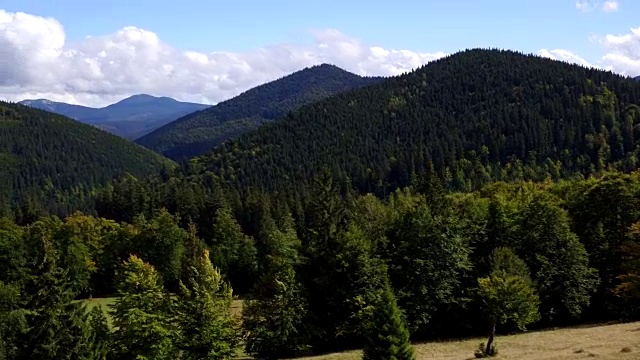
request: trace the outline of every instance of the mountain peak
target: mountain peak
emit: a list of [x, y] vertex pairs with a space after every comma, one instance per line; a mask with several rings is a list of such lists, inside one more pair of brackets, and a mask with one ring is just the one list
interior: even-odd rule
[[93, 108], [50, 101], [45, 99], [30, 100], [22, 100], [19, 104], [63, 115], [82, 122], [91, 124], [115, 134], [131, 139], [141, 136], [169, 122], [192, 112], [207, 108], [209, 105], [180, 102], [168, 97], [158, 97], [147, 94], [137, 94], [102, 108]]
[[155, 150], [173, 159], [183, 159], [202, 154], [221, 142], [257, 128], [268, 122], [279, 119], [291, 111], [338, 93], [373, 84], [382, 78], [361, 77], [331, 64], [323, 63], [311, 66], [248, 90], [233, 98], [222, 102], [212, 107], [199, 112], [187, 115], [136, 140], [139, 144]]

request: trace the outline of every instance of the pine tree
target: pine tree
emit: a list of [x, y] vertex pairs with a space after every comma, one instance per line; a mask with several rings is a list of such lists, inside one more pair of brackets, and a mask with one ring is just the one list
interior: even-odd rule
[[367, 310], [368, 313], [364, 322], [365, 343], [363, 351], [363, 360], [404, 360], [415, 359], [415, 355], [413, 347], [409, 341], [409, 331], [406, 329], [402, 315], [397, 305], [396, 300], [390, 285], [386, 283], [383, 288], [378, 290], [371, 305]]
[[114, 304], [110, 305], [115, 331], [113, 335], [113, 348], [115, 355], [118, 359], [155, 360], [174, 359], [176, 355], [176, 349], [173, 341], [176, 331], [169, 316], [170, 310], [170, 298], [161, 285], [159, 275], [153, 267], [133, 254], [128, 260], [121, 265], [120, 272], [117, 276], [117, 298]]
[[176, 302], [175, 316], [180, 328], [180, 338], [179, 345], [183, 358], [187, 360], [197, 360], [206, 359], [210, 360], [225, 359], [230, 359], [234, 357], [241, 338], [240, 324], [237, 318], [231, 314], [232, 296], [232, 289], [224, 283], [220, 274], [213, 266], [209, 258], [208, 250], [204, 250], [189, 260], [190, 264], [186, 277], [185, 282], [180, 281], [180, 288]]

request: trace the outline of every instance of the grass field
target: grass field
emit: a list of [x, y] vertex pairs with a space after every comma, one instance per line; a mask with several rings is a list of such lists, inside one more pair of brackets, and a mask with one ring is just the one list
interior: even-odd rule
[[[496, 341], [500, 355], [493, 359], [560, 360], [571, 359], [640, 359], [640, 322], [633, 323], [561, 329], [527, 333], [509, 336], [498, 336]], [[467, 340], [418, 344], [415, 347], [418, 359], [453, 359], [458, 360], [475, 359], [473, 353], [480, 343], [487, 340], [483, 338]], [[361, 351], [349, 352], [306, 358], [308, 360], [352, 360], [361, 359]]]

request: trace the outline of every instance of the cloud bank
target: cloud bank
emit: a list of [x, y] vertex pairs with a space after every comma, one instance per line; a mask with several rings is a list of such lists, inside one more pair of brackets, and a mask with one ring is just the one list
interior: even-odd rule
[[286, 44], [267, 46], [242, 53], [226, 52], [205, 53], [179, 50], [165, 43], [153, 32], [134, 27], [126, 27], [110, 35], [89, 38], [73, 43], [67, 43], [63, 26], [55, 19], [35, 16], [23, 13], [10, 13], [0, 10], [0, 98], [16, 101], [26, 98], [47, 98], [51, 100], [98, 106], [106, 104], [136, 93], [146, 93], [173, 97], [181, 100], [214, 103], [230, 98], [247, 89], [309, 66], [325, 62], [333, 64], [362, 75], [394, 75], [411, 70], [447, 54], [441, 52], [425, 53], [368, 46], [335, 30], [322, 30], [311, 32], [315, 43], [309, 47]]
[[[164, 42], [153, 32], [135, 27], [125, 27], [112, 34], [86, 38], [72, 43], [67, 40], [63, 26], [57, 20], [23, 13], [11, 13], [0, 10], [0, 99], [17, 101], [28, 98], [40, 98], [92, 106], [102, 106], [138, 93], [168, 96], [181, 100], [214, 104], [255, 86], [278, 78], [305, 67], [325, 62], [331, 63], [358, 74], [384, 76], [400, 74], [447, 55], [443, 51], [427, 52], [384, 48], [365, 44], [336, 30], [327, 29], [310, 32], [313, 41], [311, 45], [279, 44], [241, 52], [218, 52], [206, 53], [180, 50]], [[640, 26], [625, 34], [607, 35], [592, 39], [595, 45], [603, 48], [606, 54], [600, 59], [592, 62], [566, 49], [539, 50], [539, 55], [580, 64], [608, 69], [627, 75], [640, 76]]]

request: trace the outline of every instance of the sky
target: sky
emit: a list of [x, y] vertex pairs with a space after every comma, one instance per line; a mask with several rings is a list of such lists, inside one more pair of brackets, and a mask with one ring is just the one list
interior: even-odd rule
[[225, 100], [253, 87], [315, 64], [330, 63], [361, 75], [391, 76], [409, 71], [438, 58], [470, 48], [486, 47], [510, 49], [609, 70], [628, 76], [640, 75], [640, 0], [339, 0], [100, 0], [0, 0], [0, 99], [12, 101], [41, 98], [90, 106], [104, 106], [134, 94], [142, 93], [210, 104]]

